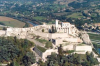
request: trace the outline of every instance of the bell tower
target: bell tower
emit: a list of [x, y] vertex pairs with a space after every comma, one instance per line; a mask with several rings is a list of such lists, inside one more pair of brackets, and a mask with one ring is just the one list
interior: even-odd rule
[[60, 21], [56, 19], [55, 25], [57, 29], [58, 26], [58, 21]]

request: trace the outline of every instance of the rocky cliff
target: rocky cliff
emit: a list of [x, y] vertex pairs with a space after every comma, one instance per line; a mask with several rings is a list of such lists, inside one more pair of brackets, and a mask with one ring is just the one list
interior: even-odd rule
[[89, 37], [89, 36], [86, 31], [81, 31], [79, 36], [80, 36], [84, 43], [90, 45], [92, 45], [92, 43]]

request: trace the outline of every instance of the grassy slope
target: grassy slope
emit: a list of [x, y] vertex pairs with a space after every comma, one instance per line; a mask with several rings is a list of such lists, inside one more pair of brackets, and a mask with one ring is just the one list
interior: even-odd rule
[[80, 18], [85, 17], [81, 14], [83, 13], [74, 13], [72, 14], [67, 16], [67, 17], [76, 18]]
[[45, 17], [41, 16], [35, 16], [37, 17], [33, 17], [33, 19], [40, 20], [45, 19]]
[[38, 46], [37, 47], [40, 51], [45, 52], [47, 50], [45, 48]]
[[22, 27], [26, 24], [25, 23], [15, 19], [7, 17], [1, 16], [0, 17], [0, 22], [5, 24], [7, 26], [18, 27]]

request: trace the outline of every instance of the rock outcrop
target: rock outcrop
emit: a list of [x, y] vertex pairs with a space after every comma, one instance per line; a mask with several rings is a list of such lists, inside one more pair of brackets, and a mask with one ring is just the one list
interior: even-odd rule
[[80, 34], [81, 39], [82, 39], [85, 44], [92, 45], [92, 43], [89, 37], [89, 36], [86, 31], [81, 31]]

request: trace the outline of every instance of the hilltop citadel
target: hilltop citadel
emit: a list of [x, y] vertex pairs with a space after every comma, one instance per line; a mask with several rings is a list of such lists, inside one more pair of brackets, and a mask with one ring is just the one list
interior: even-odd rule
[[[35, 46], [34, 51], [44, 60], [42, 61], [46, 61], [46, 57], [52, 53], [53, 52], [58, 53], [57, 51], [57, 47], [61, 46], [59, 45], [62, 44], [63, 50], [72, 50], [76, 51], [73, 53], [84, 54], [88, 51], [88, 52], [92, 52], [92, 49], [91, 42], [88, 35], [84, 32], [83, 33], [80, 37], [81, 32], [74, 26], [76, 25], [73, 25], [68, 22], [62, 22], [58, 20], [56, 20], [55, 24], [48, 25], [44, 23], [43, 25], [33, 26], [35, 27], [23, 28], [7, 28], [7, 30], [5, 31], [1, 30], [0, 35], [2, 36], [6, 36], [4, 37], [9, 36], [15, 36], [20, 39], [26, 39], [31, 40], [29, 39], [34, 39], [34, 36], [39, 36], [40, 38], [38, 39], [44, 39], [48, 41], [52, 42], [53, 47], [51, 48], [46, 49], [46, 51], [42, 52], [36, 47]], [[56, 33], [50, 33], [52, 30], [52, 28], [53, 26], [56, 31]], [[45, 46], [40, 46], [43, 47], [45, 48]]]

